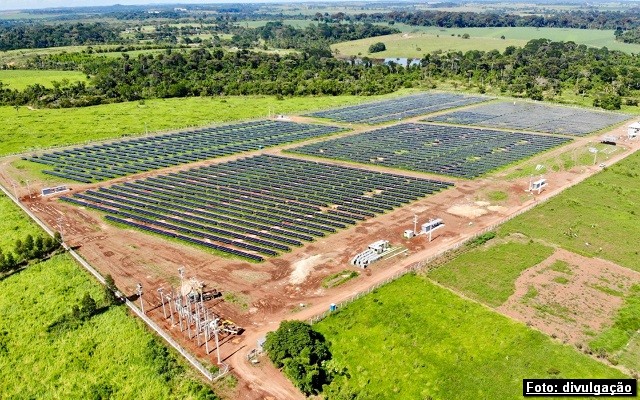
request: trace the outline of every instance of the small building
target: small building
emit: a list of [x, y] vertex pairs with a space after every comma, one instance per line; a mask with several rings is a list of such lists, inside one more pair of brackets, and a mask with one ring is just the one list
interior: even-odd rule
[[362, 268], [366, 268], [372, 263], [382, 258], [384, 253], [388, 251], [391, 247], [389, 241], [385, 240], [379, 240], [369, 245], [366, 250], [358, 254], [351, 260], [351, 264], [358, 267]]
[[403, 237], [409, 239], [413, 238], [415, 236], [415, 232], [414, 231], [409, 229], [410, 230], [405, 230], [403, 234]]
[[640, 122], [635, 122], [628, 126], [627, 134], [627, 138], [629, 139], [633, 139], [637, 138], [640, 134]]
[[547, 183], [546, 179], [542, 178], [538, 180], [530, 183], [530, 186], [529, 191], [534, 192], [532, 191], [537, 191], [539, 195], [540, 193], [545, 186], [546, 188]]
[[601, 143], [615, 146], [617, 144], [618, 138], [617, 136], [613, 135], [606, 135], [601, 138]]
[[378, 254], [380, 254], [389, 249], [390, 247], [389, 241], [385, 240], [380, 240], [373, 243], [368, 246], [368, 249], [372, 250]]
[[438, 218], [429, 221], [421, 226], [421, 233], [426, 234], [427, 234], [436, 230], [442, 227], [444, 227], [444, 222], [442, 219]]

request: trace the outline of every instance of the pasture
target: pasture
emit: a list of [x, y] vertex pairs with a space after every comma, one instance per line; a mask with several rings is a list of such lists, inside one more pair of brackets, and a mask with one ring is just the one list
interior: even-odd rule
[[[640, 52], [640, 44], [629, 44], [615, 41], [613, 30], [597, 30], [558, 28], [512, 27], [480, 28], [448, 28], [413, 26], [395, 23], [394, 27], [400, 29], [403, 33], [373, 38], [345, 42], [332, 45], [332, 50], [337, 50], [340, 56], [362, 55], [377, 58], [395, 57], [422, 58], [424, 54], [439, 50], [446, 51], [464, 51], [474, 50], [487, 51], [494, 50], [503, 51], [509, 46], [523, 47], [529, 40], [544, 38], [554, 41], [570, 41], [592, 47], [606, 47], [611, 50], [617, 50], [635, 54]], [[368, 49], [370, 45], [377, 42], [384, 42], [388, 50], [379, 53], [369, 54]], [[461, 37], [465, 34], [470, 34], [468, 40]]]
[[39, 84], [43, 86], [51, 88], [54, 81], [61, 82], [65, 79], [71, 83], [79, 82], [86, 82], [87, 78], [83, 73], [76, 71], [35, 70], [0, 70], [0, 82], [5, 87], [10, 89], [21, 90], [25, 89], [29, 85]]
[[407, 275], [379, 289], [347, 306], [314, 326], [330, 343], [334, 366], [347, 369], [350, 379], [337, 382], [341, 390], [356, 392], [363, 398], [389, 399], [394, 398], [474, 398], [509, 399], [522, 398], [522, 378], [582, 377], [599, 378], [623, 377], [622, 373], [579, 353], [571, 347], [554, 342], [546, 336], [472, 302], [466, 300], [415, 275]]
[[4, 129], [0, 132], [0, 155], [74, 144], [78, 144], [142, 134], [148, 132], [166, 131], [246, 119], [266, 117], [270, 114], [287, 114], [360, 103], [366, 98], [355, 96], [313, 97], [286, 98], [278, 101], [274, 96], [238, 96], [209, 98], [199, 97], [149, 100], [142, 102], [130, 102], [69, 109], [45, 109], [31, 110], [24, 107], [17, 110], [12, 107], [0, 107], [0, 118], [3, 122]]
[[[512, 39], [508, 40], [474, 37], [466, 39], [459, 37], [416, 32], [414, 33], [402, 33], [375, 37], [333, 44], [331, 48], [335, 55], [340, 57], [357, 56], [375, 58], [422, 58], [425, 54], [437, 51], [460, 51], [464, 52], [474, 50], [486, 51], [497, 50], [502, 52], [509, 46], [523, 47], [527, 41]], [[380, 41], [385, 44], [387, 50], [369, 54], [369, 46]]]

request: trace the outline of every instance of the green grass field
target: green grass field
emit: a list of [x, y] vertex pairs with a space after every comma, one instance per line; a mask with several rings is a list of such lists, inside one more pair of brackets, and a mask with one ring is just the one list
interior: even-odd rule
[[[333, 45], [332, 49], [337, 49], [342, 56], [359, 55], [379, 58], [396, 57], [420, 58], [426, 53], [438, 50], [448, 51], [489, 50], [497, 50], [502, 51], [508, 46], [522, 46], [532, 39], [545, 38], [555, 41], [572, 41], [594, 47], [606, 47], [612, 50], [617, 50], [636, 54], [640, 52], [640, 44], [628, 44], [615, 41], [613, 30], [594, 30], [550, 28], [516, 27], [492, 28], [444, 28], [411, 26], [403, 24], [395, 24], [394, 27], [399, 29], [404, 33], [375, 38], [371, 38], [341, 43]], [[369, 54], [367, 49], [371, 44], [380, 41], [386, 44], [387, 50], [379, 53]], [[470, 35], [470, 39], [462, 39], [461, 36], [466, 33]]]
[[0, 133], [0, 155], [65, 145], [85, 143], [93, 141], [165, 130], [193, 127], [253, 118], [267, 117], [270, 109], [272, 114], [287, 114], [334, 107], [377, 99], [379, 96], [368, 97], [346, 96], [324, 97], [298, 97], [279, 100], [271, 96], [238, 97], [210, 98], [201, 97], [149, 100], [142, 103], [138, 102], [121, 103], [70, 109], [48, 109], [30, 110], [24, 107], [17, 111], [11, 107], [0, 107], [0, 119], [4, 125]]
[[[330, 46], [336, 56], [358, 56], [374, 58], [421, 58], [426, 54], [437, 50], [448, 51], [462, 51], [477, 50], [486, 51], [495, 50], [503, 51], [509, 46], [521, 47], [528, 41], [511, 39], [507, 40], [473, 37], [466, 39], [455, 36], [430, 34], [421, 32], [412, 33], [396, 34], [339, 43]], [[368, 50], [371, 45], [380, 41], [385, 44], [387, 50], [369, 54]]]
[[80, 72], [75, 71], [33, 70], [0, 70], [0, 82], [10, 89], [24, 90], [28, 85], [39, 84], [51, 88], [53, 81], [61, 82], [65, 79], [72, 83], [79, 81], [87, 81], [86, 76]]
[[493, 245], [489, 241], [489, 247], [480, 247], [466, 252], [429, 273], [429, 277], [442, 284], [460, 291], [466, 295], [489, 305], [497, 307], [506, 301], [515, 292], [515, 281], [524, 270], [534, 266], [550, 256], [553, 252], [553, 248], [536, 243], [529, 242], [525, 243], [511, 242], [501, 243]]
[[0, 235], [0, 249], [7, 250], [13, 249], [16, 239], [24, 240], [25, 236], [30, 234], [34, 237], [39, 234], [44, 235], [41, 229], [32, 221], [28, 218], [24, 212], [20, 209], [7, 197], [0, 192], [0, 214], [2, 218], [0, 225], [2, 229], [2, 235]]
[[509, 399], [522, 398], [522, 378], [542, 378], [555, 377], [612, 378], [623, 377], [621, 373], [577, 352], [574, 348], [551, 341], [548, 337], [474, 303], [466, 301], [418, 276], [408, 275], [375, 291], [315, 325], [315, 329], [323, 334], [330, 341], [334, 362], [340, 367], [346, 367], [350, 376], [348, 383], [341, 382], [342, 390], [351, 388], [360, 393], [360, 398], [395, 399], [455, 398], [464, 399]]
[[[86, 51], [89, 46], [64, 46], [60, 47], [45, 48], [31, 49], [24, 49], [4, 51], [0, 52], [0, 64], [6, 64], [10, 65], [15, 64], [19, 64], [27, 58], [39, 55], [43, 56], [53, 54], [79, 52]], [[100, 48], [115, 48], [119, 45], [101, 45]]]
[[47, 332], [47, 327], [71, 309], [87, 291], [100, 303], [102, 299], [101, 289], [66, 255], [59, 255], [45, 262], [40, 263], [0, 281], [0, 390], [3, 398], [95, 398], [97, 390], [111, 391], [111, 399], [196, 399], [203, 385], [196, 381], [192, 372], [180, 362], [180, 374], [168, 380], [157, 371], [163, 366], [153, 362], [149, 349], [149, 341], [153, 339], [141, 322], [129, 316], [125, 307], [113, 307], [93, 317], [78, 328], [54, 333]]
[[[112, 307], [95, 316], [78, 328], [60, 333], [48, 333], [47, 327], [71, 309], [85, 293], [89, 292], [99, 305], [102, 300], [102, 289], [68, 255], [64, 254], [30, 266], [24, 270], [0, 280], [0, 382], [0, 398], [94, 398], [95, 392], [101, 388], [111, 390], [113, 399], [148, 398], [198, 399], [198, 392], [204, 388], [197, 380], [194, 373], [182, 361], [178, 361], [178, 376], [168, 380], [158, 372], [162, 365], [150, 358], [149, 343], [153, 337], [140, 321], [130, 316], [124, 306]], [[15, 238], [44, 233], [4, 195], [0, 195], [0, 228], [4, 234], [0, 237], [0, 248], [12, 248]]]
[[637, 241], [630, 239], [637, 235], [637, 228], [640, 224], [640, 211], [637, 206], [640, 202], [640, 189], [638, 182], [640, 167], [640, 152], [636, 152], [622, 161], [591, 177], [581, 184], [569, 189], [547, 202], [505, 224], [499, 230], [499, 234], [504, 236], [513, 233], [520, 233], [532, 238], [538, 238], [558, 245], [568, 250], [588, 256], [595, 256], [609, 260], [640, 272], [640, 254]]

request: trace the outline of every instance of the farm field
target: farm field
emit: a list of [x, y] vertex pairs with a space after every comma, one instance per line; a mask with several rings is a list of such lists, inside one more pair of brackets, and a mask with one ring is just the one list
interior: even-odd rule
[[199, 97], [149, 100], [142, 102], [130, 102], [69, 109], [49, 109], [29, 110], [21, 107], [17, 112], [13, 107], [0, 107], [0, 118], [3, 122], [4, 129], [0, 132], [0, 155], [74, 144], [78, 144], [145, 133], [207, 125], [261, 117], [265, 117], [269, 114], [288, 114], [360, 103], [368, 99], [356, 96], [287, 98], [279, 100], [272, 96], [239, 96], [220, 98], [203, 98]]
[[424, 120], [431, 122], [443, 122], [447, 123], [482, 126], [493, 128], [526, 130], [544, 133], [582, 136], [605, 128], [629, 119], [631, 115], [585, 109], [555, 106], [525, 102], [498, 102], [489, 104], [478, 105], [464, 110], [447, 112], [433, 117], [429, 117]]
[[415, 275], [407, 275], [354, 302], [313, 326], [330, 341], [333, 360], [339, 367], [346, 367], [350, 376], [349, 380], [336, 382], [344, 393], [357, 392], [363, 398], [450, 398], [454, 392], [457, 398], [470, 398], [513, 399], [522, 397], [522, 378], [578, 377], [605, 378], [623, 377], [622, 373], [579, 353], [571, 347], [554, 342], [543, 334], [466, 300]]
[[448, 187], [451, 183], [412, 178], [271, 156], [258, 156], [181, 172], [84, 192], [66, 200], [78, 205], [97, 209], [106, 213], [109, 220], [211, 248], [217, 251], [259, 262], [264, 260], [264, 256], [274, 256], [310, 241], [323, 237], [362, 220], [388, 211]]
[[263, 120], [185, 131], [162, 135], [119, 141], [105, 144], [47, 153], [29, 158], [30, 161], [48, 165], [51, 169], [42, 171], [48, 174], [87, 183], [104, 180], [151, 170], [200, 161], [246, 151], [255, 150], [331, 134], [338, 132], [341, 128], [321, 125], [303, 124], [279, 121]]
[[417, 116], [452, 108], [460, 107], [489, 100], [491, 98], [476, 96], [467, 96], [449, 93], [422, 93], [411, 96], [407, 96], [397, 99], [376, 102], [366, 103], [355, 106], [345, 107], [331, 110], [315, 112], [307, 115], [315, 117], [326, 118], [337, 121], [353, 123], [362, 123], [375, 124], [403, 119]]
[[465, 178], [473, 178], [509, 164], [529, 157], [567, 143], [571, 139], [556, 137], [463, 127], [450, 127], [438, 125], [408, 123], [383, 128], [354, 135], [333, 139], [293, 148], [289, 152], [384, 166]]
[[[360, 55], [378, 58], [398, 57], [403, 58], [421, 58], [427, 53], [438, 50], [447, 51], [463, 51], [476, 50], [483, 51], [498, 50], [502, 52], [509, 46], [521, 47], [533, 39], [545, 38], [555, 41], [571, 41], [593, 47], [606, 47], [612, 50], [618, 50], [634, 54], [640, 52], [640, 44], [629, 44], [615, 41], [613, 30], [594, 30], [551, 28], [518, 27], [488, 28], [446, 28], [411, 26], [403, 24], [395, 24], [403, 33], [340, 43], [331, 46], [332, 50], [337, 50], [340, 56]], [[370, 45], [377, 42], [385, 43], [387, 50], [379, 53], [369, 54], [368, 49]], [[469, 34], [469, 39], [461, 38], [464, 33]]]
[[4, 86], [5, 88], [23, 90], [29, 85], [39, 84], [46, 87], [53, 87], [52, 81], [61, 82], [66, 79], [71, 83], [78, 82], [87, 82], [86, 76], [83, 73], [75, 71], [63, 71], [41, 70], [0, 70], [0, 81]]

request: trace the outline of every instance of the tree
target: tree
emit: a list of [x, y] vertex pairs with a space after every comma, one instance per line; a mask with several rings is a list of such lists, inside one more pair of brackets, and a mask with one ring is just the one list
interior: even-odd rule
[[26, 237], [22, 247], [23, 251], [23, 255], [26, 259], [28, 257], [32, 254], [34, 247], [34, 240], [31, 234], [28, 234]]
[[117, 290], [113, 277], [109, 274], [105, 276], [104, 297], [106, 305], [109, 306], [117, 304], [118, 300], [114, 292]]
[[11, 270], [15, 268], [17, 264], [17, 260], [16, 262], [14, 255], [12, 254], [14, 253], [8, 252], [5, 258], [5, 270]]
[[328, 380], [328, 376], [323, 363], [331, 358], [331, 354], [323, 336], [312, 329], [310, 325], [300, 321], [283, 321], [275, 332], [268, 333], [264, 347], [271, 361], [278, 367], [283, 367], [283, 371], [301, 391], [307, 394], [317, 393]]
[[82, 299], [80, 305], [79, 315], [80, 319], [84, 319], [84, 320], [88, 319], [96, 313], [97, 309], [97, 305], [95, 301], [87, 291]]
[[19, 258], [23, 253], [23, 244], [21, 240], [20, 239], [16, 239], [14, 246], [14, 252]]
[[372, 44], [369, 48], [369, 53], [374, 53], [381, 52], [386, 50], [386, 48], [385, 44], [381, 42], [379, 42]]
[[56, 231], [54, 234], [54, 241], [60, 245], [62, 244], [62, 237], [60, 233], [61, 232]]
[[2, 249], [0, 249], [0, 273], [3, 272], [8, 271], [8, 269], [6, 263], [6, 259], [4, 254], [2, 251]]

